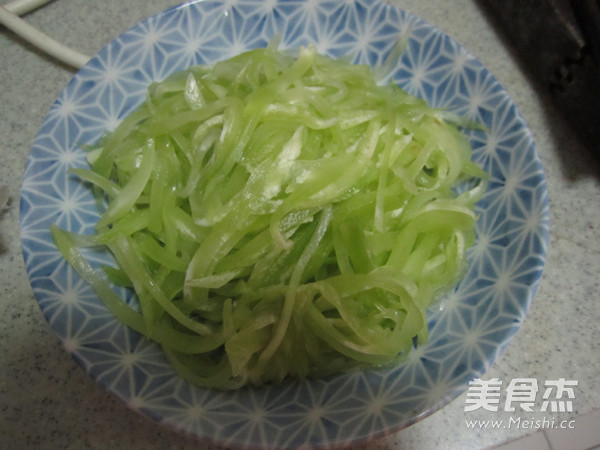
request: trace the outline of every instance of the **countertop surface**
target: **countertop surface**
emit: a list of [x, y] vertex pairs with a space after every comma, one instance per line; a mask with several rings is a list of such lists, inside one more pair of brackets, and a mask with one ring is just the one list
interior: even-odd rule
[[[198, 441], [156, 424], [105, 392], [66, 352], [44, 318], [34, 298], [24, 266], [19, 235], [19, 192], [23, 170], [32, 142], [47, 111], [74, 72], [26, 44], [6, 29], [0, 28], [0, 137], [0, 185], [8, 185], [10, 198], [7, 208], [0, 216], [0, 448], [204, 448]], [[514, 101], [533, 134], [547, 180], [550, 202], [550, 232], [547, 259], [541, 284], [525, 321], [511, 342], [483, 378], [497, 378], [507, 383], [516, 378], [535, 378], [540, 382], [559, 379], [577, 380], [572, 413], [560, 413], [560, 419], [573, 420], [600, 407], [600, 288], [596, 277], [600, 271], [600, 164], [577, 140], [576, 135], [559, 118], [541, 90], [527, 76], [509, 45], [498, 34], [475, 0], [396, 0], [396, 4], [449, 34], [472, 53], [495, 75]], [[137, 0], [121, 1], [57, 0], [25, 16], [26, 20], [57, 40], [86, 54], [94, 55], [104, 44], [142, 19], [178, 3], [174, 0]], [[488, 448], [534, 433], [536, 429], [517, 426], [496, 429], [468, 428], [465, 420], [509, 420], [510, 412], [465, 411], [466, 392], [438, 412], [408, 428], [363, 447], [383, 449]], [[533, 418], [526, 414], [521, 414], [523, 420]]]

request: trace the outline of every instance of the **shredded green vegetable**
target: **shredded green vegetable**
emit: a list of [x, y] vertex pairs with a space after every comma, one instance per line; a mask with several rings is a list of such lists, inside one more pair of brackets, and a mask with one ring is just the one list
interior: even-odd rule
[[[441, 293], [453, 287], [464, 273], [467, 249], [475, 240], [475, 205], [486, 186], [480, 180], [486, 175], [470, 160], [471, 150], [466, 138], [445, 112], [434, 109], [394, 85], [379, 86], [369, 67], [326, 58], [308, 46], [292, 57], [268, 45], [211, 66], [196, 66], [151, 85], [145, 102], [89, 153], [90, 168], [72, 171], [94, 187], [100, 206], [107, 200], [94, 235], [78, 235], [52, 227], [58, 248], [120, 321], [159, 343], [180, 375], [198, 385], [226, 389], [277, 382], [287, 377], [318, 377], [352, 369], [394, 364], [406, 356], [414, 344], [427, 340], [426, 311]], [[98, 273], [77, 248], [105, 245], [119, 264]], [[111, 283], [134, 289], [140, 307], [132, 308], [111, 289]], [[468, 180], [471, 187], [457, 194], [456, 186]]]

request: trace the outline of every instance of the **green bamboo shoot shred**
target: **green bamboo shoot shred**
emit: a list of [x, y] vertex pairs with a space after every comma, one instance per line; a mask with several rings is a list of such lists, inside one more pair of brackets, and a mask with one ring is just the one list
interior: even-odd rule
[[[427, 308], [464, 275], [467, 248], [475, 241], [475, 202], [482, 196], [485, 174], [470, 161], [471, 149], [463, 134], [444, 111], [437, 110], [393, 85], [379, 86], [371, 68], [321, 56], [310, 45], [291, 57], [270, 46], [241, 54], [209, 67], [191, 67], [149, 87], [145, 103], [89, 153], [90, 169], [76, 169], [73, 173], [94, 186], [99, 205], [108, 200], [93, 236], [81, 236], [52, 227], [57, 247], [120, 321], [159, 343], [177, 371], [192, 383], [222, 389], [277, 382], [289, 377], [318, 377], [353, 369], [394, 364], [406, 357], [412, 346], [427, 340]], [[119, 267], [106, 268], [104, 275], [92, 267], [77, 249], [84, 246], [105, 246], [114, 256]], [[140, 306], [135, 311], [114, 293], [109, 283], [134, 288]], [[467, 181], [473, 187], [458, 196], [456, 186]]]

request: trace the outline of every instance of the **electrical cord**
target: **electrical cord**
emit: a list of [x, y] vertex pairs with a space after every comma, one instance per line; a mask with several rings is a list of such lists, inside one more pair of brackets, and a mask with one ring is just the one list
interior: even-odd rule
[[14, 0], [0, 7], [0, 23], [30, 43], [49, 55], [64, 63], [77, 69], [86, 64], [90, 57], [74, 50], [62, 44], [43, 33], [19, 17], [19, 16], [39, 7], [51, 0]]

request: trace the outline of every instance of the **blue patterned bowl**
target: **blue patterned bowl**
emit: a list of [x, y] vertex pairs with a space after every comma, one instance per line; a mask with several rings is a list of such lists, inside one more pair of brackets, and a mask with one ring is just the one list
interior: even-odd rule
[[[483, 374], [517, 331], [535, 294], [544, 263], [548, 229], [548, 202], [544, 176], [531, 135], [510, 98], [488, 71], [451, 38], [406, 12], [375, 0], [292, 1], [288, 0], [206, 0], [175, 7], [144, 21], [115, 39], [74, 76], [51, 108], [37, 135], [25, 170], [21, 202], [21, 228], [24, 257], [31, 283], [43, 313], [70, 353], [104, 387], [138, 411], [191, 434], [222, 445], [258, 447], [311, 447], [355, 443], [396, 431], [434, 412], [466, 389], [468, 381]], [[281, 35], [284, 49], [314, 43], [318, 50], [331, 56], [350, 55], [355, 62], [375, 64], [383, 60], [400, 35], [410, 30], [409, 46], [392, 70], [393, 79], [409, 92], [485, 125], [486, 131], [468, 131], [475, 159], [491, 176], [489, 187], [479, 206], [478, 239], [469, 253], [469, 271], [453, 293], [429, 315], [430, 341], [414, 351], [403, 365], [390, 369], [345, 374], [317, 381], [289, 381], [276, 386], [224, 392], [195, 388], [177, 377], [156, 345], [116, 322], [93, 293], [59, 255], [48, 230], [52, 223], [76, 232], [91, 232], [98, 217], [90, 191], [66, 174], [67, 169], [86, 165], [81, 145], [92, 144], [143, 101], [147, 84], [193, 64], [210, 63], [267, 43], [274, 34]], [[85, 255], [97, 262], [107, 261], [107, 254], [89, 252]]]

